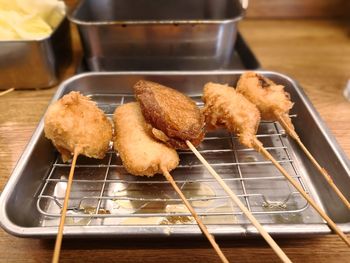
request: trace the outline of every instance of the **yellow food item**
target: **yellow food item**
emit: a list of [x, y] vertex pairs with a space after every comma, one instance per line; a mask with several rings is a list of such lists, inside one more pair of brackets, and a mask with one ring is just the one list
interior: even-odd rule
[[0, 40], [16, 40], [20, 39], [20, 38], [16, 32], [8, 22], [3, 17], [2, 13], [0, 11]]
[[45, 38], [51, 34], [54, 28], [56, 28], [64, 16], [65, 14], [65, 5], [63, 1], [55, 0], [15, 0], [11, 1], [5, 0], [0, 0], [0, 40], [33, 40]]

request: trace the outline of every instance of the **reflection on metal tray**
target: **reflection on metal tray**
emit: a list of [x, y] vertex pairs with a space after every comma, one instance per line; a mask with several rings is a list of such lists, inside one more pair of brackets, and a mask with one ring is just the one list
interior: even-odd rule
[[224, 67], [219, 68], [207, 58], [201, 57], [203, 58], [196, 57], [187, 59], [186, 63], [180, 60], [177, 64], [174, 58], [171, 62], [166, 62], [161, 59], [152, 58], [153, 61], [150, 61], [150, 58], [145, 59], [125, 58], [124, 59], [118, 58], [98, 58], [86, 58], [82, 60], [81, 64], [78, 68], [78, 72], [95, 71], [131, 71], [176, 70], [186, 71], [187, 70], [219, 70], [248, 69], [252, 70], [260, 68], [260, 64], [252, 51], [240, 33], [238, 31], [237, 38], [233, 51], [230, 55], [228, 62]]
[[[124, 237], [139, 236], [155, 237], [200, 236], [201, 232], [176, 194], [161, 174], [151, 178], [134, 177], [125, 171], [117, 154], [111, 149], [103, 160], [97, 160], [79, 157], [73, 184], [65, 233], [66, 236]], [[285, 236], [300, 236], [330, 232], [329, 228], [317, 214], [284, 178], [270, 162], [265, 160], [257, 153], [238, 144], [235, 136], [223, 130], [209, 133], [199, 147], [200, 151], [270, 233]], [[56, 234], [65, 187], [70, 165], [62, 162], [55, 149], [43, 135], [43, 122], [42, 120], [13, 173], [0, 199], [0, 221], [5, 230], [20, 236], [52, 237]], [[203, 85], [208, 81], [235, 84], [241, 72], [237, 71], [213, 72], [166, 72], [88, 73], [75, 76], [61, 85], [54, 98], [56, 100], [72, 90], [77, 90], [91, 97], [110, 116], [118, 105], [134, 100], [132, 93], [132, 85], [139, 79], [153, 80], [176, 88], [192, 97], [201, 106], [201, 93]], [[190, 151], [180, 151], [181, 164], [172, 173], [176, 181], [213, 234], [224, 237], [234, 237], [259, 234]], [[295, 144], [286, 136], [280, 126], [273, 122], [262, 122], [259, 128], [258, 137], [269, 151], [345, 232], [350, 231], [350, 214], [347, 209], [329, 189], [326, 183]], [[285, 85], [295, 104], [292, 115], [296, 129], [304, 143], [334, 177], [335, 181], [346, 195], [350, 194], [346, 189], [350, 187], [349, 163], [309, 102], [294, 81], [283, 75], [271, 72], [260, 72], [278, 83]]]

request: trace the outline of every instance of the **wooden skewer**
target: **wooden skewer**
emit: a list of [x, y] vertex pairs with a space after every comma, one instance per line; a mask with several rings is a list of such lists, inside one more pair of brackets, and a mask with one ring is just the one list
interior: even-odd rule
[[15, 90], [14, 88], [9, 88], [11, 89], [8, 89], [2, 92], [0, 92], [0, 96], [2, 96], [11, 92]]
[[196, 156], [208, 170], [210, 173], [218, 182], [235, 203], [242, 211], [256, 228], [271, 247], [283, 262], [292, 262], [284, 252], [272, 238], [269, 234], [251, 213], [234, 193], [217, 173], [197, 150], [190, 141], [186, 141], [187, 146], [189, 147]]
[[297, 134], [285, 121], [282, 117], [279, 117], [279, 121], [284, 128], [291, 137], [296, 141], [307, 156], [320, 173], [321, 173], [328, 183], [332, 188], [341, 200], [347, 207], [349, 210], [350, 208], [350, 203], [338, 188], [333, 181], [331, 177], [326, 170], [322, 167], [320, 165], [308, 150], [302, 142]]
[[347, 237], [328, 216], [311, 198], [303, 189], [285, 170], [274, 158], [261, 144], [257, 138], [255, 138], [254, 141], [255, 146], [257, 150], [265, 156], [265, 158], [269, 159], [286, 178], [300, 193], [308, 202], [319, 214], [327, 223], [331, 229], [333, 229], [346, 244], [350, 247], [350, 242]]
[[61, 215], [59, 227], [55, 244], [54, 252], [52, 260], [52, 263], [58, 263], [60, 254], [61, 246], [62, 242], [64, 225], [66, 217], [66, 215], [68, 204], [68, 200], [69, 200], [72, 183], [77, 158], [79, 154], [79, 151], [77, 147], [75, 149], [70, 171], [66, 190], [65, 195], [63, 206], [61, 213]]
[[162, 168], [163, 173], [166, 178], [171, 184], [177, 193], [181, 198], [185, 205], [191, 213], [193, 217], [196, 221], [203, 233], [207, 238], [220, 258], [222, 262], [226, 263], [230, 263], [229, 262], [225, 256], [216, 242], [213, 236], [211, 235], [206, 227], [198, 216], [197, 214], [180, 189], [177, 185], [170, 173], [164, 168]]

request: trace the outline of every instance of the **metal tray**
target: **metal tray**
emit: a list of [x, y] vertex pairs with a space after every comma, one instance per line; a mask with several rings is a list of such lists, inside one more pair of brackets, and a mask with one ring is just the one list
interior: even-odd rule
[[106, 65], [122, 65], [126, 63], [136, 65], [158, 65], [162, 68], [171, 67], [175, 70], [197, 64], [199, 60], [207, 64], [211, 64], [213, 69], [221, 68], [230, 63], [229, 58], [232, 53], [237, 31], [237, 23], [243, 16], [247, 1], [231, 0], [179, 0], [175, 1], [153, 0], [108, 0], [102, 1], [82, 0], [69, 16], [70, 21], [78, 27], [85, 55], [90, 68], [96, 71], [102, 71]]
[[65, 16], [61, 22], [53, 32], [46, 38], [38, 40], [26, 40], [0, 41], [0, 89], [7, 89], [13, 87], [17, 89], [34, 89], [51, 87], [57, 83], [65, 67], [70, 63], [72, 55], [71, 40], [69, 22]]
[[[73, 184], [67, 222], [64, 232], [67, 237], [191, 237], [201, 236], [199, 229], [171, 187], [161, 174], [148, 179], [130, 175], [125, 171], [117, 154], [111, 150], [103, 161], [79, 157]], [[237, 143], [235, 136], [224, 130], [208, 133], [199, 149], [206, 158], [271, 234], [278, 236], [303, 236], [330, 233], [330, 229], [318, 215], [290, 185], [271, 163], [265, 160], [253, 150], [244, 148]], [[0, 198], [0, 221], [3, 228], [11, 234], [24, 237], [52, 237], [56, 235], [65, 186], [70, 165], [62, 162], [53, 146], [43, 135], [43, 121], [41, 121], [15, 169]], [[228, 71], [214, 72], [205, 71], [201, 72], [133, 72], [85, 73], [73, 77], [62, 84], [53, 98], [53, 102], [72, 90], [77, 90], [90, 97], [110, 116], [118, 105], [134, 100], [131, 87], [139, 78], [156, 81], [175, 88], [191, 96], [201, 106], [201, 95], [203, 84], [209, 81], [224, 83], [235, 84], [242, 71]], [[208, 227], [210, 232], [219, 237], [227, 238], [258, 235], [257, 231], [247, 220], [191, 152], [181, 151], [180, 156], [181, 162], [178, 168], [171, 173]], [[335, 182], [349, 199], [350, 179], [349, 162], [331, 134], [303, 92], [293, 80], [284, 75], [272, 72], [260, 71], [264, 75], [285, 86], [295, 104], [291, 114], [297, 131], [305, 144], [320, 162], [333, 176]], [[345, 232], [350, 232], [350, 213], [347, 209], [329, 189], [324, 179], [320, 176], [297, 146], [288, 137], [277, 123], [269, 122], [262, 122], [258, 132], [258, 137], [264, 145], [340, 227]]]
[[255, 55], [243, 37], [240, 32], [238, 32], [236, 41], [234, 45], [234, 51], [230, 55], [229, 60], [230, 62], [221, 69], [216, 68], [209, 60], [205, 64], [203, 60], [197, 59], [193, 59], [191, 64], [181, 65], [176, 64], [162, 63], [162, 61], [157, 61], [157, 63], [150, 63], [146, 61], [141, 61], [127, 60], [122, 63], [118, 60], [105, 60], [104, 63], [96, 63], [88, 58], [83, 58], [77, 70], [78, 73], [93, 71], [150, 71], [148, 70], [155, 71], [159, 70], [166, 71], [172, 71], [176, 70], [187, 71], [200, 70], [198, 71], [209, 70], [241, 70], [245, 69], [254, 70], [259, 69], [261, 66]]

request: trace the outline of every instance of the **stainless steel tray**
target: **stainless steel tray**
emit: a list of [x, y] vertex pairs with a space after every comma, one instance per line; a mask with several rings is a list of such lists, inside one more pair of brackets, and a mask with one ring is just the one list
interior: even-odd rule
[[[67, 237], [190, 237], [201, 236], [200, 231], [175, 193], [161, 174], [150, 179], [131, 176], [126, 173], [117, 154], [111, 150], [103, 160], [94, 160], [81, 157], [78, 161], [72, 191], [67, 222], [64, 232]], [[237, 143], [235, 136], [222, 130], [207, 134], [199, 149], [206, 158], [271, 234], [281, 236], [301, 236], [330, 233], [330, 229], [316, 213], [274, 167], [253, 150], [244, 148]], [[55, 237], [57, 228], [66, 180], [69, 170], [69, 164], [63, 164], [55, 149], [43, 135], [43, 121], [41, 121], [31, 140], [26, 148], [0, 198], [0, 221], [3, 228], [11, 234], [24, 237]], [[110, 117], [117, 105], [133, 100], [132, 86], [139, 79], [153, 80], [178, 89], [189, 95], [201, 105], [201, 95], [203, 84], [211, 81], [234, 85], [242, 71], [230, 71], [206, 72], [132, 72], [88, 73], [75, 76], [63, 83], [52, 100], [56, 100], [72, 90], [77, 90], [92, 97]], [[257, 232], [194, 156], [191, 152], [180, 152], [181, 164], [172, 174], [213, 234], [222, 237], [256, 236]], [[335, 182], [349, 199], [350, 179], [349, 162], [309, 101], [303, 92], [294, 81], [286, 76], [273, 72], [259, 71], [264, 75], [285, 86], [295, 104], [291, 114], [297, 131], [305, 144], [320, 162], [333, 176]], [[258, 136], [265, 146], [340, 227], [345, 232], [350, 232], [350, 213], [327, 186], [325, 180], [320, 176], [294, 142], [289, 139], [278, 124], [271, 122], [264, 122], [260, 125]]]

